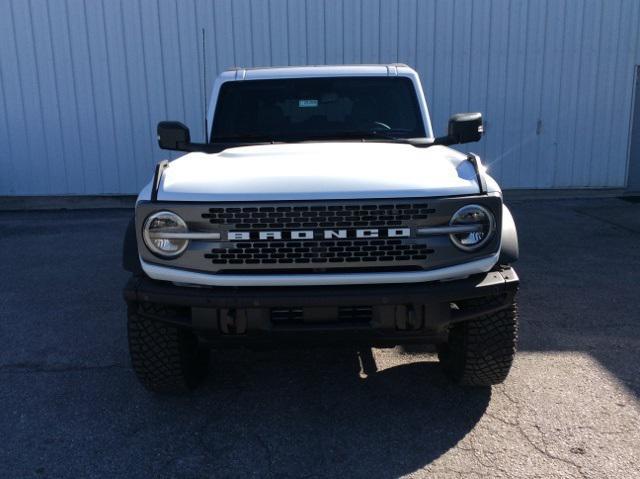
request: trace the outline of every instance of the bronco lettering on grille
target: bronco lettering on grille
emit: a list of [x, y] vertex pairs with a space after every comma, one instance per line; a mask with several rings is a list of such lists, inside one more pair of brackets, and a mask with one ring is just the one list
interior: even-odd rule
[[366, 229], [340, 229], [334, 230], [330, 229], [320, 230], [300, 230], [282, 231], [278, 230], [258, 231], [229, 231], [227, 234], [227, 241], [260, 240], [281, 240], [285, 239], [298, 240], [329, 239], [362, 238], [407, 238], [411, 236], [411, 232], [410, 228], [370, 228]]

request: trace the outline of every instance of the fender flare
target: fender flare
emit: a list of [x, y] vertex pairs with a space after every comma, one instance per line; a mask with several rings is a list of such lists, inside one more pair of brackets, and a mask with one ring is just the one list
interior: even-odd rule
[[140, 274], [144, 274], [140, 261], [138, 253], [135, 225], [135, 217], [132, 217], [127, 226], [123, 240], [122, 253], [122, 263], [123, 269], [137, 275]]
[[518, 260], [519, 256], [519, 247], [517, 229], [512, 215], [509, 209], [503, 204], [502, 209], [502, 220], [501, 243], [500, 257], [498, 263], [501, 264], [509, 264]]

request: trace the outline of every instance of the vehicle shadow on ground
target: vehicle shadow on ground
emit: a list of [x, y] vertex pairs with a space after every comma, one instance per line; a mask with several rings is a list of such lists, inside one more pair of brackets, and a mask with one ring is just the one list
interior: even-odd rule
[[456, 445], [475, 425], [484, 414], [491, 397], [491, 388], [464, 389], [447, 382], [435, 362], [416, 362], [376, 371], [370, 350], [358, 351], [351, 349], [316, 349], [263, 352], [238, 351], [217, 353], [212, 362], [213, 372], [208, 381], [190, 398], [149, 398], [160, 417], [171, 418], [162, 411], [183, 411], [191, 407], [191, 414], [203, 425], [193, 433], [197, 440], [183, 453], [174, 455], [175, 459], [158, 472], [169, 476], [298, 477], [396, 477], [419, 470]]

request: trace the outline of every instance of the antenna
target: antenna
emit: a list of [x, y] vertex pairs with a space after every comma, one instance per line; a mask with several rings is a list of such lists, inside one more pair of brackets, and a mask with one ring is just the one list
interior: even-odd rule
[[202, 44], [203, 66], [203, 101], [204, 123], [204, 142], [207, 142], [208, 131], [207, 110], [207, 88], [206, 65], [206, 51], [205, 32], [205, 28], [202, 28]]

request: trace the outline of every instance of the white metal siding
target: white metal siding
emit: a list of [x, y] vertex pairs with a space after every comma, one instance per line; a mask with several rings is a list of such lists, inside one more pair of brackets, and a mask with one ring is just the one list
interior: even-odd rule
[[640, 62], [639, 38], [640, 4], [637, 0], [306, 0], [103, 0], [0, 0], [0, 195], [134, 193], [147, 180], [156, 161], [168, 155], [156, 147], [155, 126], [158, 120], [173, 119], [188, 123], [196, 140], [203, 136], [202, 27], [206, 32], [207, 89], [218, 72], [233, 66], [404, 62], [416, 68], [421, 74], [437, 133], [443, 134], [449, 114], [469, 110], [483, 111], [486, 121], [486, 139], [470, 148], [477, 150], [504, 187], [623, 187], [626, 177], [634, 66]]

